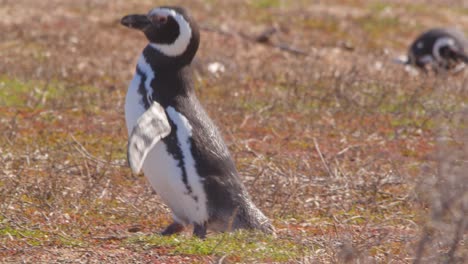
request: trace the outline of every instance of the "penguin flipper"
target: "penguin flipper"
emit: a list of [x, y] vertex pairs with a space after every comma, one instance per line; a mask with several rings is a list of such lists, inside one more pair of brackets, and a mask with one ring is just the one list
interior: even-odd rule
[[165, 111], [161, 105], [156, 102], [153, 102], [146, 112], [141, 115], [137, 121], [137, 123], [133, 129], [128, 142], [127, 156], [129, 165], [134, 173], [139, 173], [145, 160], [147, 155], [152, 148], [157, 143], [163, 138], [170, 134], [171, 128], [167, 117]]

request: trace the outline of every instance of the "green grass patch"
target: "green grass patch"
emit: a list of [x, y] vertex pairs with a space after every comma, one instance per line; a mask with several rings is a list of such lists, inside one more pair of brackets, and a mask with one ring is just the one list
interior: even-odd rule
[[303, 22], [303, 24], [306, 29], [319, 30], [325, 32], [327, 32], [327, 34], [339, 32], [340, 30], [339, 25], [337, 20], [331, 17], [312, 17], [305, 19]]
[[67, 235], [60, 235], [58, 238], [58, 242], [61, 246], [76, 247], [81, 247], [88, 246], [88, 244], [82, 240], [77, 239]]
[[169, 248], [170, 254], [185, 255], [205, 255], [226, 256], [230, 259], [237, 261], [272, 261], [279, 262], [294, 259], [298, 259], [308, 253], [310, 249], [287, 238], [276, 238], [262, 234], [244, 231], [239, 231], [232, 233], [227, 233], [214, 235], [210, 235], [204, 240], [194, 237], [174, 236], [166, 237], [158, 235], [153, 235], [135, 236], [126, 241], [130, 244], [142, 244], [147, 247]]
[[368, 8], [374, 13], [379, 13], [383, 12], [386, 9], [391, 7], [392, 6], [388, 3], [380, 2], [381, 1], [377, 2], [373, 2], [369, 4]]
[[371, 12], [370, 14], [362, 17], [356, 18], [355, 21], [358, 27], [362, 29], [368, 36], [366, 40], [368, 50], [369, 49], [374, 49], [391, 44], [395, 46], [399, 43], [392, 44], [385, 40], [389, 40], [388, 39], [398, 35], [405, 34], [414, 30], [413, 26], [406, 23], [402, 23], [399, 17], [396, 16], [384, 15], [377, 13]]
[[66, 93], [63, 85], [56, 81], [49, 81], [49, 82], [38, 80], [25, 81], [17, 79], [13, 79], [6, 76], [0, 76], [0, 104], [7, 106], [42, 108], [48, 100], [62, 97]]
[[31, 92], [34, 87], [35, 84], [22, 82], [18, 80], [14, 79], [10, 79], [5, 76], [0, 76], [0, 105], [11, 106], [17, 106], [22, 105], [26, 102], [28, 97], [28, 93], [32, 93]]
[[49, 81], [39, 80], [30, 80], [26, 81], [8, 77], [4, 75], [0, 76], [0, 104], [9, 107], [18, 107], [43, 108], [52, 100], [64, 102], [70, 101], [71, 102], [77, 101], [86, 97], [90, 100], [96, 100], [94, 95], [95, 95], [100, 91], [96, 87], [90, 86], [79, 86], [73, 87], [62, 82], [54, 80]]
[[249, 5], [255, 8], [261, 8], [259, 9], [268, 8], [275, 8], [280, 7], [281, 3], [281, 1], [279, 0], [257, 0], [255, 1], [251, 1], [250, 0]]
[[364, 30], [374, 37], [379, 37], [379, 38], [389, 30], [392, 30], [396, 28], [400, 27], [400, 22], [398, 17], [389, 17], [385, 16], [371, 15], [371, 16], [358, 20]]
[[43, 241], [47, 240], [47, 233], [43, 231], [36, 229], [27, 229], [14, 227], [8, 224], [4, 224], [6, 225], [0, 226], [0, 243], [5, 244], [12, 240], [17, 240], [25, 242], [30, 245], [35, 246], [39, 246], [43, 244]]

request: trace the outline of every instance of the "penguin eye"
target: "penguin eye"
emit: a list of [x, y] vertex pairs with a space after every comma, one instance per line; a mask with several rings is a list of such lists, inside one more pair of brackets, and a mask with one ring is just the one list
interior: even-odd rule
[[160, 26], [166, 24], [168, 20], [168, 17], [163, 15], [155, 15], [151, 17], [151, 20], [154, 25]]

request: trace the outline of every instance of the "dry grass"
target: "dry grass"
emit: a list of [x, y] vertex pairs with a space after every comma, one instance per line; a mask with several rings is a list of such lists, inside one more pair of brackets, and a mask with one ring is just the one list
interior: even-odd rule
[[[413, 76], [391, 62], [421, 30], [434, 26], [451, 25], [468, 28], [468, 12], [445, 1], [328, 1], [326, 5], [304, 1], [163, 1], [186, 6], [203, 27], [201, 48], [195, 63], [198, 95], [222, 131], [245, 182], [255, 201], [273, 220], [279, 234], [278, 240], [241, 234], [231, 236], [215, 235], [205, 242], [183, 237], [175, 241], [152, 235], [169, 222], [167, 209], [152, 192], [144, 178], [131, 175], [125, 161], [126, 133], [123, 117], [123, 101], [138, 53], [145, 44], [144, 36], [117, 25], [119, 18], [126, 13], [144, 12], [154, 6], [153, 1], [64, 1], [2, 0], [0, 4], [0, 73], [0, 256], [1, 262], [164, 262], [168, 263], [225, 261], [238, 262], [287, 261], [279, 256], [290, 245], [289, 262], [316, 263], [464, 263], [468, 257], [466, 247], [468, 195], [467, 163], [468, 149], [467, 113], [468, 89], [466, 72], [457, 76]], [[273, 46], [256, 43], [247, 39], [273, 27], [279, 30], [269, 39]], [[206, 65], [216, 61], [225, 64], [226, 72], [213, 76]], [[285, 45], [307, 53], [298, 55], [273, 47]], [[263, 249], [249, 251], [253, 244]], [[464, 1], [449, 1], [461, 6]]]

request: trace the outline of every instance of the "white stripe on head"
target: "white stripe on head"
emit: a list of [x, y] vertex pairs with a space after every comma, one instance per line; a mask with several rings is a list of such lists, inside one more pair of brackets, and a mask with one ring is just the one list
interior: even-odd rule
[[442, 59], [440, 53], [440, 49], [444, 47], [452, 47], [455, 45], [455, 41], [453, 38], [449, 37], [442, 37], [444, 38], [439, 38], [435, 41], [432, 52], [436, 61], [440, 62], [444, 59]]
[[150, 43], [150, 45], [158, 50], [165, 55], [173, 57], [178, 56], [184, 53], [188, 46], [192, 35], [192, 30], [187, 20], [183, 16], [172, 9], [166, 8], [157, 8], [150, 11], [149, 16], [154, 15], [172, 16], [175, 19], [179, 26], [179, 35], [173, 43], [169, 44], [164, 44]]
[[147, 62], [145, 56], [142, 54], [139, 58], [137, 64], [141, 71], [146, 75], [146, 79], [144, 85], [146, 92], [148, 103], [150, 103], [151, 105], [152, 99], [152, 95], [153, 91], [151, 87], [151, 83], [155, 76], [155, 74], [152, 68]]

